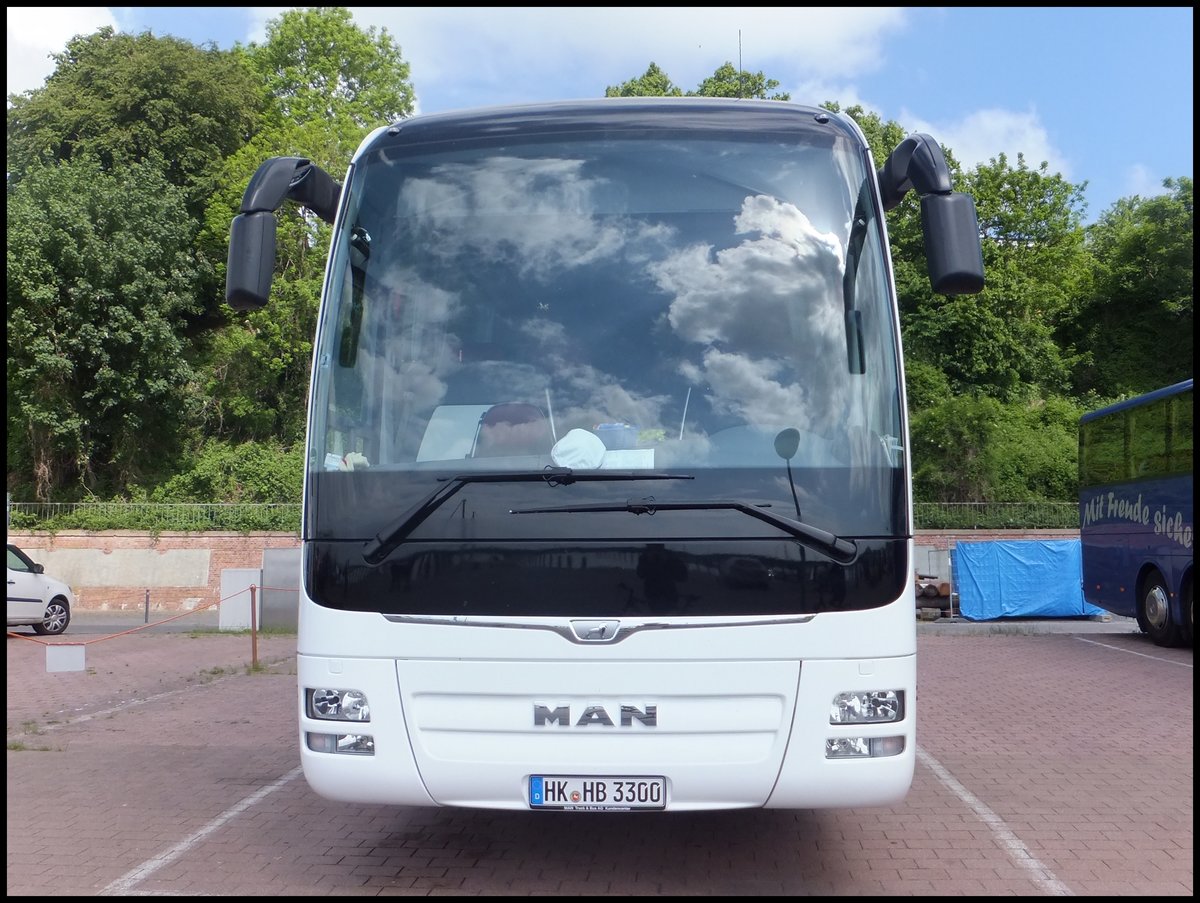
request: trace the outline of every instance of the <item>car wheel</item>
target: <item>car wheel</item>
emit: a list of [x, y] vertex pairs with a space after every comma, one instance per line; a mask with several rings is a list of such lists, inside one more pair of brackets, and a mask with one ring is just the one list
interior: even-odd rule
[[48, 605], [42, 622], [32, 625], [36, 634], [43, 635], [59, 635], [65, 631], [70, 621], [70, 608], [66, 600], [60, 597], [55, 597]]
[[1173, 619], [1170, 608], [1168, 591], [1165, 581], [1159, 573], [1153, 572], [1146, 578], [1139, 595], [1139, 611], [1143, 617], [1138, 619], [1140, 624], [1144, 617], [1147, 633], [1157, 645], [1166, 647], [1177, 646], [1181, 641], [1181, 627]]

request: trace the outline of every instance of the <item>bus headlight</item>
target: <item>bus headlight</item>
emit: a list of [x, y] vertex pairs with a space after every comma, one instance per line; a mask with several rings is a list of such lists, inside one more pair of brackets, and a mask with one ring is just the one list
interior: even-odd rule
[[370, 709], [365, 693], [352, 689], [318, 688], [306, 688], [306, 709], [308, 717], [320, 720], [363, 722], [370, 722]]
[[888, 757], [898, 755], [904, 751], [906, 739], [902, 736], [891, 736], [887, 737], [852, 737], [827, 739], [825, 746], [825, 758], [830, 759], [881, 757]]
[[855, 691], [839, 693], [833, 699], [830, 711], [830, 724], [858, 724], [896, 722], [904, 719], [904, 690], [878, 690], [876, 691]]

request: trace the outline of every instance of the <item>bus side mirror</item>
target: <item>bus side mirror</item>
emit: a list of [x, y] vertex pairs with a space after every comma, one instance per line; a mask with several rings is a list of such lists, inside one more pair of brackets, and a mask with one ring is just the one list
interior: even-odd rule
[[933, 292], [949, 295], [976, 294], [984, 288], [984, 269], [976, 210], [972, 196], [963, 193], [928, 194], [921, 198], [921, 214], [929, 277]]
[[232, 220], [226, 278], [226, 302], [236, 310], [253, 310], [265, 306], [268, 300], [275, 262], [276, 220], [273, 212], [260, 211], [238, 215]]
[[891, 153], [877, 172], [881, 203], [885, 211], [895, 208], [909, 190], [916, 190], [921, 199], [921, 215], [929, 279], [934, 292], [950, 295], [979, 293], [984, 286], [984, 269], [978, 222], [973, 197], [952, 191], [951, 174], [940, 146], [930, 135], [918, 133], [905, 138]]
[[310, 210], [327, 223], [334, 223], [342, 189], [328, 174], [304, 157], [273, 157], [263, 162], [252, 177], [244, 193], [239, 214], [232, 220], [226, 275], [226, 302], [235, 309], [250, 310], [263, 307], [268, 301], [275, 262], [276, 238], [275, 213], [286, 200], [291, 200]]

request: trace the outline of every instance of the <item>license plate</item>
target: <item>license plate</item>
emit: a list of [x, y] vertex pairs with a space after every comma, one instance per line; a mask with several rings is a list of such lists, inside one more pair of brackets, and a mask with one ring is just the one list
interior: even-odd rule
[[530, 808], [593, 811], [617, 811], [666, 809], [665, 780], [662, 776], [587, 776], [535, 775], [530, 777], [529, 790]]

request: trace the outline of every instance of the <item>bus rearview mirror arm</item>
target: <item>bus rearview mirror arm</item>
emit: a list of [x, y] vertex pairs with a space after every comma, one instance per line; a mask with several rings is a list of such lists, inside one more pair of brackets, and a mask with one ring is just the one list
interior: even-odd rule
[[260, 309], [267, 303], [275, 264], [276, 212], [286, 200], [291, 200], [307, 208], [328, 224], [334, 222], [342, 187], [326, 172], [304, 157], [274, 157], [263, 162], [247, 185], [238, 215], [232, 220], [226, 278], [226, 302], [236, 310]]
[[948, 295], [975, 294], [984, 288], [984, 271], [977, 215], [973, 197], [952, 191], [950, 171], [939, 144], [930, 135], [918, 133], [905, 138], [891, 153], [877, 172], [882, 206], [885, 212], [896, 207], [909, 190], [916, 190], [921, 199], [921, 216], [930, 284], [935, 292]]

